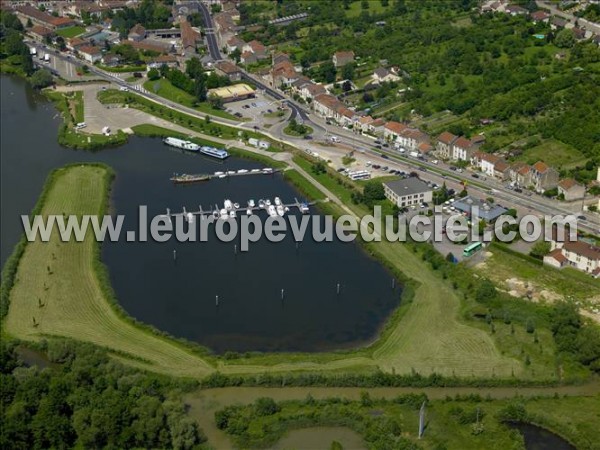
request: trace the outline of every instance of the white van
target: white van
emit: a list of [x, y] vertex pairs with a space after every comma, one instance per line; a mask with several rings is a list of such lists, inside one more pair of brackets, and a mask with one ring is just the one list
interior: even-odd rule
[[331, 136], [330, 140], [335, 143], [339, 143], [340, 142], [340, 138], [336, 136]]
[[75, 127], [75, 129], [82, 129], [88, 126], [87, 125], [85, 122], [80, 122], [82, 123], [77, 123]]

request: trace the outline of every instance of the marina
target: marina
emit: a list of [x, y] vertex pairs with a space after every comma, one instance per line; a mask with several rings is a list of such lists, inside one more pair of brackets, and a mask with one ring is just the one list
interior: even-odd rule
[[188, 211], [184, 206], [181, 212], [177, 213], [173, 213], [170, 208], [167, 208], [166, 213], [160, 217], [168, 218], [184, 217], [188, 223], [192, 223], [196, 216], [212, 217], [216, 219], [226, 220], [236, 218], [239, 212], [248, 215], [252, 215], [256, 212], [263, 210], [271, 217], [279, 216], [282, 217], [293, 208], [297, 208], [300, 213], [307, 214], [310, 212], [310, 207], [317, 203], [315, 202], [302, 202], [294, 197], [294, 203], [284, 204], [279, 197], [275, 197], [274, 204], [268, 199], [260, 199], [257, 204], [253, 199], [248, 200], [247, 205], [243, 206], [228, 199], [224, 200], [223, 207], [219, 207], [216, 203], [214, 209], [204, 210], [200, 204], [198, 211]]
[[281, 170], [267, 167], [260, 169], [244, 169], [224, 171], [218, 171], [211, 174], [181, 174], [175, 173], [169, 180], [176, 184], [188, 184], [211, 180], [217, 178], [221, 179], [230, 177], [252, 175], [273, 175]]
[[223, 149], [219, 149], [209, 146], [201, 146], [193, 142], [177, 138], [171, 137], [167, 137], [162, 141], [167, 145], [184, 150], [194, 152], [198, 152], [208, 156], [223, 160], [229, 157], [229, 153]]

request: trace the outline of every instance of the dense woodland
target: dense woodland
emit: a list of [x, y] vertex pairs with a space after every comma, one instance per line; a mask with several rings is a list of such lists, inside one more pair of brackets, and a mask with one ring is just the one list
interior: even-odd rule
[[16, 343], [3, 340], [0, 346], [0, 373], [2, 424], [0, 432], [0, 448], [25, 450], [55, 448], [171, 448], [186, 449], [197, 448], [205, 439], [194, 421], [188, 417], [181, 399], [181, 391], [195, 386], [156, 375], [144, 373], [124, 366], [110, 359], [104, 351], [90, 345], [66, 341], [53, 340], [43, 347], [48, 357], [48, 367], [41, 369], [36, 366], [26, 367], [16, 352]]

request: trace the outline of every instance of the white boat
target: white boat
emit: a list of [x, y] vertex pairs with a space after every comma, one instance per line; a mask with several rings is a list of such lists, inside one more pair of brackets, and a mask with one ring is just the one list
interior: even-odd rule
[[246, 211], [246, 215], [249, 215], [247, 216], [253, 215], [253, 212], [251, 208], [248, 208]]
[[225, 178], [228, 176], [224, 174], [220, 175], [219, 174], [219, 178], [223, 179], [221, 178]]
[[301, 213], [303, 214], [307, 214], [309, 211], [309, 207], [307, 203], [301, 203], [299, 207]]
[[252, 169], [251, 172], [253, 173], [257, 173], [261, 171], [261, 169]]
[[266, 206], [270, 206], [271, 204], [270, 198], [269, 200], [268, 198], [265, 202]]
[[219, 217], [219, 211], [215, 210], [216, 211], [213, 211], [212, 215], [214, 219], [218, 219]]
[[269, 205], [267, 211], [269, 215], [269, 216], [274, 217], [278, 215], [278, 214], [274, 205]]
[[267, 168], [263, 168], [263, 172], [268, 173], [272, 173], [273, 171], [273, 169], [268, 167]]
[[228, 176], [229, 175], [232, 175], [236, 173], [235, 171], [227, 171]]
[[280, 198], [279, 197], [275, 197], [274, 200], [275, 205], [281, 205], [282, 203]]
[[266, 205], [266, 204], [265, 200], [261, 199], [258, 202], [259, 209], [260, 208], [264, 209]]
[[225, 209], [221, 209], [220, 212], [220, 218], [223, 220], [225, 220], [229, 218], [229, 214], [227, 210]]
[[218, 149], [213, 147], [205, 146], [201, 146], [203, 147], [199, 147], [199, 151], [204, 154], [210, 156], [220, 159], [224, 159], [228, 157], [229, 156], [228, 152], [223, 149]]
[[231, 210], [229, 213], [229, 217], [231, 218], [235, 218], [237, 215], [235, 210]]
[[227, 199], [224, 202], [224, 206], [225, 210], [231, 210], [233, 208], [233, 204], [231, 200]]
[[285, 213], [284, 209], [282, 205], [277, 205], [276, 210], [278, 215], [282, 217], [283, 217]]
[[251, 198], [248, 202], [248, 206], [251, 208], [255, 207], [255, 201], [252, 199]]
[[239, 209], [240, 207], [239, 203], [234, 203], [233, 205], [235, 209]]
[[194, 221], [194, 215], [191, 213], [187, 213], [186, 218], [188, 223], [193, 223]]
[[216, 176], [219, 176], [224, 174], [224, 172], [220, 171], [216, 171], [218, 172], [214, 172], [215, 177]]
[[284, 207], [284, 211], [287, 212], [289, 212], [290, 208], [289, 210], [289, 207], [285, 206], [287, 207]]
[[236, 172], [239, 174], [248, 173], [248, 170], [244, 169], [241, 169]]
[[168, 145], [190, 151], [199, 151], [200, 146], [192, 142], [176, 138], [170, 137], [166, 137], [163, 142]]

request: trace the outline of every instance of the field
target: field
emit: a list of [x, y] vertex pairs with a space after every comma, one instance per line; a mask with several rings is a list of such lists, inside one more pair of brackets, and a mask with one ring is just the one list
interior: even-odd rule
[[85, 32], [86, 31], [84, 27], [78, 26], [73, 26], [71, 27], [64, 28], [56, 31], [56, 34], [64, 38], [72, 38], [77, 36]]
[[[350, 4], [350, 8], [346, 12], [346, 16], [350, 18], [359, 16], [364, 10], [372, 14], [379, 14], [388, 10], [389, 6], [387, 7], [382, 6], [381, 0], [368, 0], [368, 9], [362, 9], [362, 1], [355, 1]], [[393, 3], [389, 2], [390, 6]]]
[[193, 108], [201, 112], [215, 116], [233, 120], [238, 120], [236, 117], [222, 110], [213, 108], [207, 103], [195, 103], [195, 98], [186, 92], [172, 85], [170, 81], [165, 79], [158, 80], [150, 80], [144, 83], [144, 87], [145, 89], [167, 99], [188, 107]]
[[583, 154], [573, 147], [556, 140], [550, 139], [539, 145], [526, 150], [518, 159], [527, 162], [536, 162], [541, 159], [548, 164], [558, 169], [560, 168], [573, 167], [577, 165], [585, 164], [587, 158]]
[[[8, 315], [4, 324], [5, 332], [22, 339], [37, 340], [45, 336], [62, 336], [90, 342], [109, 349], [115, 355], [128, 355], [131, 363], [137, 366], [177, 376], [203, 376], [211, 372], [211, 368], [199, 358], [165, 339], [154, 336], [126, 321], [111, 307], [102, 289], [102, 283], [108, 282], [98, 278], [99, 250], [92, 236], [87, 235], [83, 242], [61, 242], [58, 233], [54, 232], [49, 242], [45, 244], [39, 240], [28, 244], [20, 262], [16, 281], [11, 293], [11, 302]], [[106, 206], [106, 194], [110, 182], [109, 171], [102, 167], [83, 165], [59, 170], [54, 176], [41, 214], [46, 217], [50, 214], [101, 214]]]

